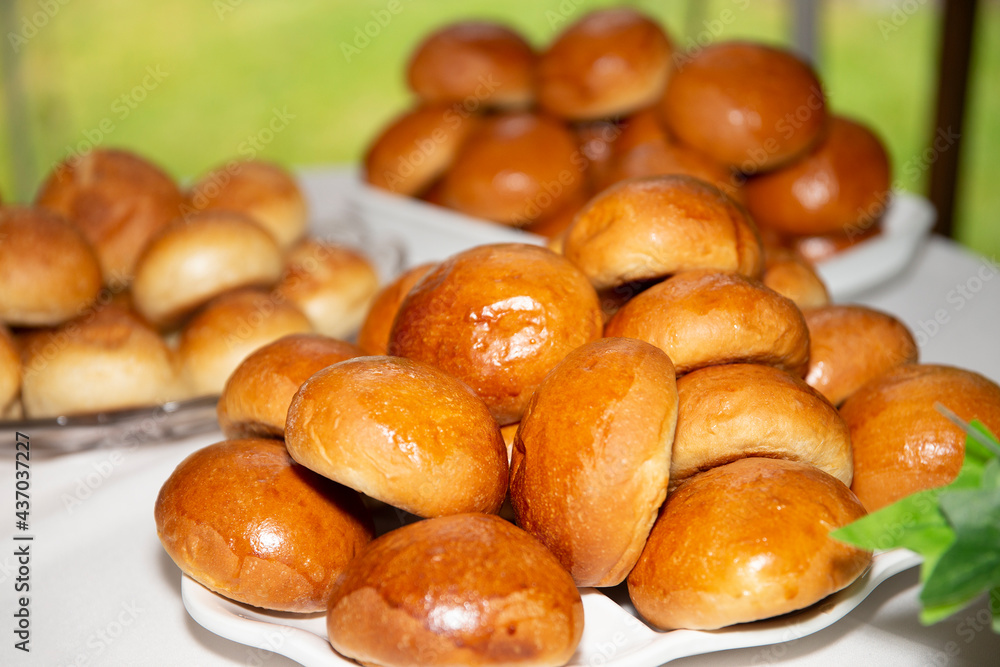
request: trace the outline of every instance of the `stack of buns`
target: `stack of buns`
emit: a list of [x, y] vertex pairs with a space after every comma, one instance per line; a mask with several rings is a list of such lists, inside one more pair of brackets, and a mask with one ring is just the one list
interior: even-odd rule
[[[261, 445], [240, 438], [268, 438], [303, 477], [328, 481], [332, 494], [358, 494], [380, 520], [374, 540], [362, 547], [353, 533], [329, 549], [336, 580], [326, 591], [326, 627], [332, 648], [365, 665], [565, 665], [580, 641], [583, 612], [577, 587], [625, 585], [637, 612], [655, 629], [712, 629], [779, 616], [809, 607], [863, 576], [874, 554], [831, 539], [829, 532], [906, 493], [947, 483], [957, 472], [963, 451], [961, 430], [935, 411], [935, 400], [1000, 430], [1000, 387], [972, 371], [920, 364], [913, 336], [899, 319], [871, 308], [833, 303], [807, 258], [788, 241], [793, 232], [829, 240], [845, 226], [845, 207], [878, 213], [879, 190], [887, 187], [877, 168], [859, 175], [868, 188], [839, 184], [851, 201], [793, 209], [778, 190], [854, 176], [832, 152], [878, 153], [862, 138], [857, 148], [829, 145], [862, 132], [829, 114], [816, 75], [795, 56], [770, 47], [734, 42], [676, 55], [662, 30], [632, 9], [595, 11], [571, 25], [541, 54], [509, 29], [482, 23], [461, 23], [432, 34], [414, 53], [408, 79], [421, 102], [377, 141], [366, 160], [369, 181], [393, 191], [461, 206], [515, 226], [551, 225], [557, 209], [566, 224], [551, 247], [512, 243], [479, 246], [410, 269], [378, 293], [361, 325], [357, 348], [324, 334], [289, 335], [251, 355], [228, 377], [217, 410], [226, 440], [183, 462], [161, 491], [155, 520], [166, 549], [185, 573], [222, 594], [270, 609], [289, 610], [289, 586], [263, 587], [257, 575], [269, 557], [250, 551], [261, 517], [225, 509], [258, 496], [232, 489], [238, 466], [215, 453]], [[312, 546], [290, 532], [281, 582], [292, 581]], [[190, 505], [217, 503], [204, 522], [230, 538], [227, 549], [204, 537]], [[630, 165], [684, 163], [707, 168], [653, 175]], [[505, 167], [499, 157], [505, 145], [536, 172]], [[601, 171], [569, 169], [584, 152]], [[779, 221], [786, 214], [804, 225], [793, 231]], [[221, 578], [217, 562], [233, 563]]]
[[810, 64], [784, 48], [746, 41], [718, 42], [686, 53], [675, 48], [669, 35], [654, 19], [633, 8], [607, 8], [584, 13], [537, 50], [509, 26], [480, 21], [458, 22], [439, 29], [414, 48], [407, 65], [407, 82], [416, 99], [409, 110], [389, 122], [368, 145], [363, 176], [370, 185], [401, 195], [420, 198], [472, 216], [555, 238], [563, 233], [589, 198], [617, 182], [650, 175], [683, 174], [707, 181], [749, 209], [769, 245], [790, 249], [814, 263], [875, 234], [890, 199], [891, 173], [885, 146], [870, 126], [831, 112], [819, 77]]
[[381, 280], [372, 263], [360, 252], [331, 241], [306, 237], [306, 201], [293, 176], [280, 166], [257, 160], [233, 161], [209, 171], [185, 191], [161, 169], [143, 157], [124, 150], [96, 149], [60, 162], [41, 186], [33, 206], [0, 206], [0, 418], [45, 418], [105, 412], [221, 393], [227, 378], [249, 353], [286, 334], [315, 332], [342, 338], [356, 333]]

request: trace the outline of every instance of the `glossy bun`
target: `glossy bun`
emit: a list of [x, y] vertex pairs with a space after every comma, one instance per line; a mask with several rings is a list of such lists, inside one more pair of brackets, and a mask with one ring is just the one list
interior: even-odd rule
[[98, 298], [102, 282], [100, 267], [94, 250], [79, 231], [60, 216], [42, 209], [0, 206], [0, 322], [15, 326], [52, 326], [60, 324], [80, 314]]
[[538, 93], [540, 106], [551, 114], [575, 121], [622, 116], [652, 104], [661, 96], [671, 70], [672, 43], [658, 23], [631, 8], [610, 8], [590, 12], [564, 30], [541, 55], [538, 67]]
[[359, 357], [330, 366], [316, 373], [300, 387], [289, 407], [285, 431], [287, 448], [295, 460], [314, 471], [400, 509], [425, 517], [472, 512], [495, 513], [503, 502], [507, 487], [507, 460], [500, 429], [481, 400], [462, 382], [427, 364], [396, 357]]
[[777, 616], [807, 607], [854, 582], [871, 563], [871, 554], [829, 537], [829, 531], [848, 524], [865, 515], [864, 507], [843, 483], [809, 464], [763, 458], [746, 458], [715, 468], [691, 479], [668, 497], [638, 563], [628, 578], [629, 593], [636, 609], [649, 623], [660, 629], [713, 629]]
[[483, 399], [501, 426], [519, 421], [531, 395], [546, 374], [572, 350], [601, 336], [602, 316], [596, 293], [584, 275], [564, 258], [544, 248], [522, 244], [500, 244], [475, 247], [448, 258], [425, 276], [410, 292], [399, 309], [390, 338], [389, 353], [430, 363], [465, 382]]
[[353, 344], [316, 334], [290, 334], [262, 347], [250, 354], [228, 378], [217, 405], [219, 426], [227, 438], [250, 437], [270, 437], [283, 438], [288, 408], [295, 393], [309, 377], [326, 367], [344, 360], [362, 355], [362, 351]]
[[582, 599], [572, 580], [550, 553], [530, 535], [498, 517], [466, 514], [416, 522], [379, 537], [349, 566], [330, 599], [326, 626], [331, 645], [340, 653], [363, 664], [383, 667], [468, 665], [473, 666], [499, 665], [553, 667], [569, 662], [579, 642], [584, 624]]
[[907, 364], [898, 367], [870, 381], [846, 400], [840, 410], [851, 431], [854, 454], [855, 473], [852, 489], [870, 513], [915, 492], [945, 485], [954, 480], [963, 464], [966, 434], [936, 409], [939, 403], [967, 422], [978, 418], [993, 434], [1000, 433], [1000, 385], [974, 372], [947, 366]]
[[708, 155], [721, 163], [748, 173], [767, 171], [789, 162], [802, 154], [819, 140], [827, 119], [825, 98], [818, 78], [810, 67], [789, 51], [755, 43], [733, 41], [714, 43], [699, 50], [682, 61], [671, 78], [659, 107], [661, 117], [671, 132], [682, 142]]
[[535, 392], [513, 441], [510, 493], [518, 524], [537, 538], [551, 550], [580, 586], [613, 586], [623, 581], [639, 556], [666, 493], [677, 412], [677, 395], [673, 364], [664, 352], [640, 340], [607, 337], [574, 350], [548, 374]]
[[279, 440], [240, 439], [220, 442], [197, 451], [184, 459], [160, 489], [154, 509], [158, 537], [167, 553], [184, 573], [217, 593], [243, 603], [272, 610], [302, 613], [323, 611], [338, 576], [374, 536], [371, 520], [357, 493], [322, 478], [294, 463]]

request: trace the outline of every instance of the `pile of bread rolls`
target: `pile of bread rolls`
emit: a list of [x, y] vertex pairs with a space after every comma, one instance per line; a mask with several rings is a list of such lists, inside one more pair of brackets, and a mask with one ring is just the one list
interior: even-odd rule
[[228, 376], [251, 351], [289, 333], [318, 332], [341, 337], [356, 332], [380, 284], [372, 262], [359, 252], [327, 240], [306, 237], [307, 205], [293, 177], [281, 167], [261, 161], [233, 161], [204, 175], [186, 189], [145, 158], [123, 150], [96, 149], [60, 162], [41, 186], [32, 206], [0, 206], [0, 418], [48, 418], [154, 405], [191, 397], [219, 395]]
[[[919, 364], [914, 337], [894, 316], [862, 306], [814, 303], [815, 274], [787, 273], [785, 282], [810, 297], [798, 302], [765, 285], [765, 254], [755, 222], [720, 189], [690, 176], [668, 175], [621, 182], [592, 199], [574, 219], [561, 254], [547, 247], [513, 243], [478, 246], [403, 273], [376, 296], [355, 345], [317, 334], [287, 336], [252, 353], [230, 377], [217, 406], [225, 439], [191, 456], [166, 480], [154, 513], [161, 541], [182, 571], [211, 589], [240, 602], [275, 610], [325, 612], [330, 643], [336, 651], [365, 665], [565, 664], [575, 652], [584, 621], [578, 588], [625, 585], [638, 613], [655, 629], [715, 629], [801, 610], [850, 585], [869, 568], [873, 554], [834, 540], [829, 532], [914, 491], [944, 484], [956, 476], [964, 454], [964, 433], [935, 409], [936, 402], [1000, 431], [1000, 386], [970, 370]], [[397, 521], [374, 524], [394, 508]]]
[[[579, 588], [625, 586], [640, 616], [655, 629], [714, 629], [799, 611], [846, 587], [864, 573], [874, 555], [830, 538], [829, 532], [905, 495], [951, 481], [962, 464], [964, 433], [935, 409], [937, 401], [1000, 432], [1000, 386], [972, 371], [919, 363], [914, 337], [895, 316], [862, 306], [830, 304], [825, 287], [800, 252], [763, 242], [790, 233], [829, 240], [877, 218], [887, 182], [844, 157], [860, 126], [831, 116], [811, 68], [784, 51], [752, 44], [721, 44], [679, 55], [656, 23], [628, 8], [586, 14], [540, 54], [509, 29], [482, 22], [449, 26], [429, 37], [414, 54], [408, 75], [421, 104], [387, 129], [366, 157], [368, 181], [403, 194], [423, 196], [505, 224], [543, 225], [560, 216], [559, 239], [548, 247], [514, 243], [478, 246], [405, 272], [375, 296], [355, 344], [320, 334], [288, 335], [252, 353], [229, 377], [217, 406], [225, 439], [187, 458], [166, 481], [156, 502], [155, 519], [163, 546], [185, 574], [239, 602], [285, 612], [324, 612], [332, 649], [365, 665], [563, 665], [573, 657], [585, 623]], [[622, 142], [575, 160], [606, 129]], [[665, 165], [670, 173], [648, 174], [644, 165]], [[833, 203], [820, 186], [848, 197]]]
[[751, 213], [768, 245], [793, 250], [815, 262], [876, 233], [890, 196], [890, 167], [884, 144], [868, 126], [830, 112], [820, 81], [810, 65], [784, 49], [757, 43], [724, 41], [682, 53], [657, 21], [632, 8], [609, 8], [586, 13], [537, 50], [509, 26], [473, 21], [450, 24], [427, 36], [410, 55], [405, 78], [416, 99], [411, 108], [390, 122], [370, 144], [365, 158], [364, 177], [369, 184], [404, 196], [418, 197], [475, 217], [525, 229], [551, 238], [560, 236], [584, 204], [598, 192], [623, 179], [660, 174], [688, 174], [717, 186]]

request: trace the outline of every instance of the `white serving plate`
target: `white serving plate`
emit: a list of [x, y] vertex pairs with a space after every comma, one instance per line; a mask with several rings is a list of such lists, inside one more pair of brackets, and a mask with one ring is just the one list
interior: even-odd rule
[[[602, 665], [618, 667], [654, 667], [680, 658], [726, 650], [778, 644], [801, 638], [827, 628], [850, 613], [879, 585], [894, 575], [919, 564], [921, 558], [911, 551], [898, 549], [877, 554], [870, 569], [849, 587], [802, 611], [772, 619], [713, 631], [676, 630], [669, 632], [656, 631], [637, 618], [622, 587], [609, 590], [610, 596], [594, 588], [581, 589], [586, 626], [579, 646], [569, 666]], [[328, 643], [323, 614], [300, 615], [272, 612], [236, 603], [211, 591], [184, 575], [181, 590], [184, 605], [192, 618], [209, 631], [239, 643], [281, 654], [307, 667], [336, 667], [357, 664], [335, 652]]]
[[[544, 245], [547, 240], [536, 235], [474, 218], [416, 199], [395, 195], [359, 182], [350, 193], [354, 214], [365, 224], [374, 229], [383, 230], [399, 237], [405, 242], [411, 264], [436, 261], [473, 246], [488, 243], [517, 242]], [[881, 233], [819, 263], [816, 267], [834, 301], [841, 301], [884, 283], [901, 272], [916, 253], [933, 226], [936, 216], [933, 206], [924, 197], [901, 191], [894, 193], [883, 219]]]

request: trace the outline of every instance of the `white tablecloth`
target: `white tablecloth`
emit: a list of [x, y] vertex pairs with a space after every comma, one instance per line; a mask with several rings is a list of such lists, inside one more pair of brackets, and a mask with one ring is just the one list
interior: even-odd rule
[[[0, 430], [4, 453], [0, 467], [0, 506], [9, 508], [0, 537], [0, 665], [291, 665], [285, 658], [219, 638], [198, 626], [185, 612], [180, 597], [180, 573], [158, 545], [152, 514], [155, 497], [163, 481], [187, 454], [220, 438], [218, 432], [174, 443], [137, 445], [129, 449], [105, 449], [31, 461], [31, 528], [30, 601], [31, 653], [14, 650], [18, 567], [14, 552], [14, 433]], [[986, 629], [986, 599], [956, 617], [926, 628], [918, 624], [916, 570], [910, 570], [886, 582], [845, 619], [819, 633], [781, 645], [706, 655], [674, 661], [679, 667], [701, 665], [1000, 665], [1000, 638]], [[1000, 382], [1000, 269], [946, 240], [931, 239], [904, 273], [890, 283], [859, 296], [856, 300], [896, 314], [918, 334], [923, 361], [947, 363], [975, 370]], [[337, 215], [350, 181], [338, 173], [313, 173], [304, 180], [315, 207], [325, 215]]]

